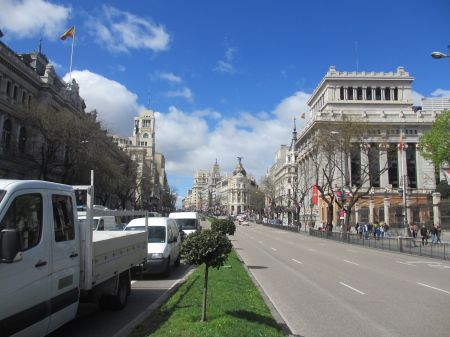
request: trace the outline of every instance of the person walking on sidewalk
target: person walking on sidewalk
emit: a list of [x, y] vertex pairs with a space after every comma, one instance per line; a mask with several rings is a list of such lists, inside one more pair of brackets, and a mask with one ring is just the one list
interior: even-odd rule
[[420, 231], [422, 242], [422, 246], [425, 244], [423, 243], [427, 244], [428, 242], [428, 236], [427, 238], [428, 233], [427, 229], [424, 224], [423, 226], [422, 224]]
[[438, 224], [436, 228], [437, 234], [436, 232], [437, 238], [437, 243], [442, 243], [441, 240], [441, 226]]
[[430, 230], [432, 240], [432, 244], [438, 243], [437, 242], [437, 237], [436, 232], [437, 234], [436, 227], [434, 226], [432, 226]]

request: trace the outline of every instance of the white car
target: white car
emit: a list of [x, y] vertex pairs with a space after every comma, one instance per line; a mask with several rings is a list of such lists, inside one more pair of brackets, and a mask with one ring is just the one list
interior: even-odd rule
[[[179, 266], [180, 262], [181, 235], [174, 220], [164, 217], [148, 217], [148, 255], [146, 261], [143, 266], [143, 272], [161, 274], [168, 276], [172, 265], [176, 267]], [[124, 229], [126, 231], [145, 231], [145, 218], [138, 218], [131, 221]]]

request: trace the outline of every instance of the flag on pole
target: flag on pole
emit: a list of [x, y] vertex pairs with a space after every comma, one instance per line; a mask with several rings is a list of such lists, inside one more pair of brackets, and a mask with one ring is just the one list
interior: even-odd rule
[[75, 32], [75, 27], [73, 26], [69, 28], [65, 33], [60, 36], [61, 41], [62, 40], [66, 40], [69, 37], [73, 39]]

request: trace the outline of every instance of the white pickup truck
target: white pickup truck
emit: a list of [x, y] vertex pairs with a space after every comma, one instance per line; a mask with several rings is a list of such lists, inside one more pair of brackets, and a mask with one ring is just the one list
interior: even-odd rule
[[[132, 268], [144, 262], [147, 256], [147, 234], [143, 232], [103, 231], [92, 231], [90, 225], [80, 225], [77, 216], [74, 188], [67, 185], [41, 181], [0, 180], [0, 337], [11, 336], [44, 336], [75, 317], [79, 302], [86, 301], [98, 302], [102, 308], [121, 309], [126, 305], [131, 286], [130, 275]], [[117, 211], [123, 215], [145, 215], [145, 212]], [[99, 212], [87, 209], [90, 219]]]

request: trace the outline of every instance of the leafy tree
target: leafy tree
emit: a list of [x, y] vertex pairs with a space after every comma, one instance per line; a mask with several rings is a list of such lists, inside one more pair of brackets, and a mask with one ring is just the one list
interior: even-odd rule
[[236, 229], [236, 227], [233, 221], [228, 219], [220, 219], [214, 218], [211, 223], [211, 230], [221, 232], [221, 233], [227, 235], [225, 234], [233, 235]]
[[431, 160], [436, 168], [438, 168], [444, 165], [450, 165], [450, 110], [445, 110], [437, 117], [430, 131], [425, 133], [420, 139], [420, 151], [424, 158]]
[[183, 243], [181, 250], [181, 256], [188, 264], [197, 265], [205, 264], [205, 272], [203, 297], [202, 314], [201, 320], [202, 322], [206, 321], [206, 309], [208, 285], [208, 271], [210, 267], [219, 269], [225, 262], [229, 253], [231, 252], [232, 246], [230, 241], [225, 235], [218, 231], [207, 230], [198, 231], [188, 236]]

